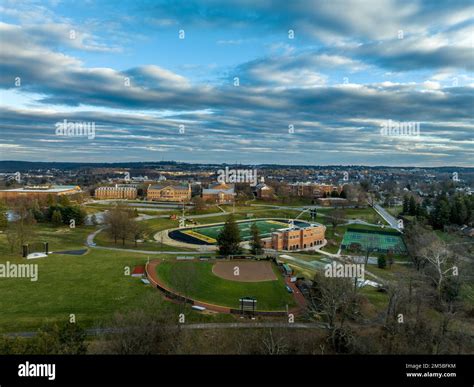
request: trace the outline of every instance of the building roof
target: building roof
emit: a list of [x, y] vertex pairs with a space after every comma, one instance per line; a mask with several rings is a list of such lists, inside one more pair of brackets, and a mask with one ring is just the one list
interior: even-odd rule
[[6, 190], [2, 190], [0, 191], [7, 192], [22, 192], [33, 193], [44, 192], [55, 193], [67, 191], [71, 190], [75, 190], [79, 191], [81, 190], [79, 186], [71, 185], [53, 185], [51, 186], [28, 186], [20, 188], [10, 189]]
[[209, 185], [209, 188], [201, 190], [203, 194], [212, 194], [216, 195], [220, 193], [228, 194], [229, 195], [233, 195], [234, 193], [234, 187], [236, 187], [232, 184], [226, 184], [216, 183], [218, 184], [213, 184]]
[[202, 192], [204, 194], [212, 194], [216, 195], [220, 193], [222, 193], [232, 195], [234, 194], [234, 188], [230, 188], [226, 190], [224, 189], [203, 189]]
[[161, 190], [167, 188], [168, 188], [176, 190], [184, 190], [188, 191], [189, 189], [189, 185], [179, 184], [181, 185], [162, 184], [156, 184], [148, 186], [148, 189], [152, 189]]

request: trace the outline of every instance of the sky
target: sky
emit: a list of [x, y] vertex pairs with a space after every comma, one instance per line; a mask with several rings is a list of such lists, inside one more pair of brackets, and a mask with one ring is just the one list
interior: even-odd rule
[[188, 1], [60, 1], [22, 1], [0, 0], [0, 160], [92, 162], [151, 161], [171, 160], [188, 162], [265, 164], [428, 166], [474, 166], [474, 1], [318, 0], [293, 1], [267, 0]]

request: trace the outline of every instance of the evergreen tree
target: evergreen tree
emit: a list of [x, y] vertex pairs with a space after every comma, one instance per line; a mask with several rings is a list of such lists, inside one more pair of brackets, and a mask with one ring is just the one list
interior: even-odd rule
[[47, 203], [48, 207], [50, 207], [54, 206], [56, 202], [55, 203], [55, 198], [52, 196], [54, 195], [48, 194], [47, 199]]
[[60, 211], [58, 210], [54, 210], [52, 214], [51, 221], [55, 226], [60, 226], [63, 222], [62, 216]]
[[252, 240], [251, 243], [251, 253], [255, 255], [259, 255], [263, 252], [262, 245], [259, 230], [256, 224], [257, 223], [253, 223], [251, 227]]
[[440, 197], [437, 201], [433, 212], [431, 222], [434, 228], [438, 228], [439, 229], [444, 227], [442, 226], [449, 224], [450, 219], [451, 215], [451, 209], [448, 200], [444, 197]]
[[65, 207], [68, 206], [72, 205], [71, 204], [69, 197], [66, 195], [62, 195], [60, 196], [59, 197], [59, 201], [58, 199], [59, 204]]
[[379, 268], [384, 269], [386, 266], [386, 258], [384, 256], [380, 256], [379, 258], [378, 256], [377, 263]]
[[415, 216], [416, 214], [416, 208], [417, 204], [414, 197], [412, 195], [409, 199], [409, 212], [408, 210], [409, 215]]
[[468, 215], [468, 211], [464, 201], [462, 197], [458, 196], [457, 196], [451, 206], [451, 214], [450, 221], [455, 224], [460, 225], [461, 225], [465, 224], [469, 217]]
[[230, 214], [226, 221], [222, 230], [219, 234], [217, 238], [217, 244], [219, 248], [219, 254], [224, 255], [229, 255], [240, 254], [241, 250], [239, 245], [241, 241], [240, 232], [237, 224], [232, 214]]
[[409, 199], [408, 195], [405, 195], [403, 199], [403, 214], [407, 215], [408, 213], [409, 215]]

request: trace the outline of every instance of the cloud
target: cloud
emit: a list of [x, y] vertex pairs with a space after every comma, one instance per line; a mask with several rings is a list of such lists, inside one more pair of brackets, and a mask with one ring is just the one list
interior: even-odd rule
[[[470, 30], [469, 19], [463, 11], [471, 9], [461, 2], [455, 2], [449, 7], [421, 1], [402, 3], [387, 0], [360, 2], [290, 2], [228, 1], [224, 6], [218, 2], [193, 2], [139, 3], [133, 6], [123, 26], [118, 19], [108, 20], [104, 25], [118, 24], [112, 30], [117, 31], [141, 22], [161, 33], [167, 29], [201, 27], [190, 34], [190, 46], [182, 45], [175, 52], [157, 49], [141, 39], [133, 58], [103, 35], [99, 38], [89, 29], [77, 29], [76, 39], [69, 39], [70, 28], [78, 23], [41, 10], [49, 18], [42, 23], [30, 24], [21, 19], [20, 24], [0, 23], [2, 46], [0, 53], [0, 85], [6, 98], [18, 101], [1, 107], [0, 140], [3, 158], [85, 160], [155, 160], [160, 157], [193, 161], [243, 161], [309, 164], [340, 163], [384, 164], [399, 163], [473, 165], [472, 148], [474, 87], [471, 86], [472, 54], [465, 36]], [[64, 119], [95, 122], [96, 138], [92, 141], [82, 138], [57, 138], [53, 124]], [[420, 138], [388, 138], [380, 135], [380, 124], [387, 120], [420, 122]], [[198, 69], [202, 77], [212, 78], [212, 86], [177, 72]], [[202, 31], [201, 38], [210, 42], [217, 52], [205, 52], [196, 36]], [[189, 57], [206, 58], [198, 64], [183, 64]], [[285, 37], [289, 28], [294, 28], [296, 37], [292, 42]], [[130, 41], [143, 34], [143, 29], [130, 31]], [[96, 5], [104, 15], [111, 3]], [[221, 35], [222, 29], [246, 32]], [[240, 50], [252, 58], [240, 61]], [[100, 26], [100, 17], [87, 23]], [[235, 76], [241, 81], [237, 88], [232, 84]], [[399, 30], [405, 31], [403, 39], [396, 38]], [[15, 86], [15, 77], [21, 77], [21, 86]], [[185, 125], [185, 134], [179, 134], [179, 125]], [[350, 74], [351, 83], [340, 83]], [[173, 60], [181, 63], [172, 67]]]

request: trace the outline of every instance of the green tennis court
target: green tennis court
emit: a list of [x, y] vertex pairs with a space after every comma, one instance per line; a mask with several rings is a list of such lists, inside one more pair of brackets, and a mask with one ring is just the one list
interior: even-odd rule
[[406, 247], [400, 235], [395, 232], [352, 229], [348, 229], [344, 235], [341, 245], [341, 249], [347, 249], [354, 244], [358, 244], [363, 252], [369, 247], [376, 251], [385, 253], [391, 251], [401, 253], [406, 253]]

